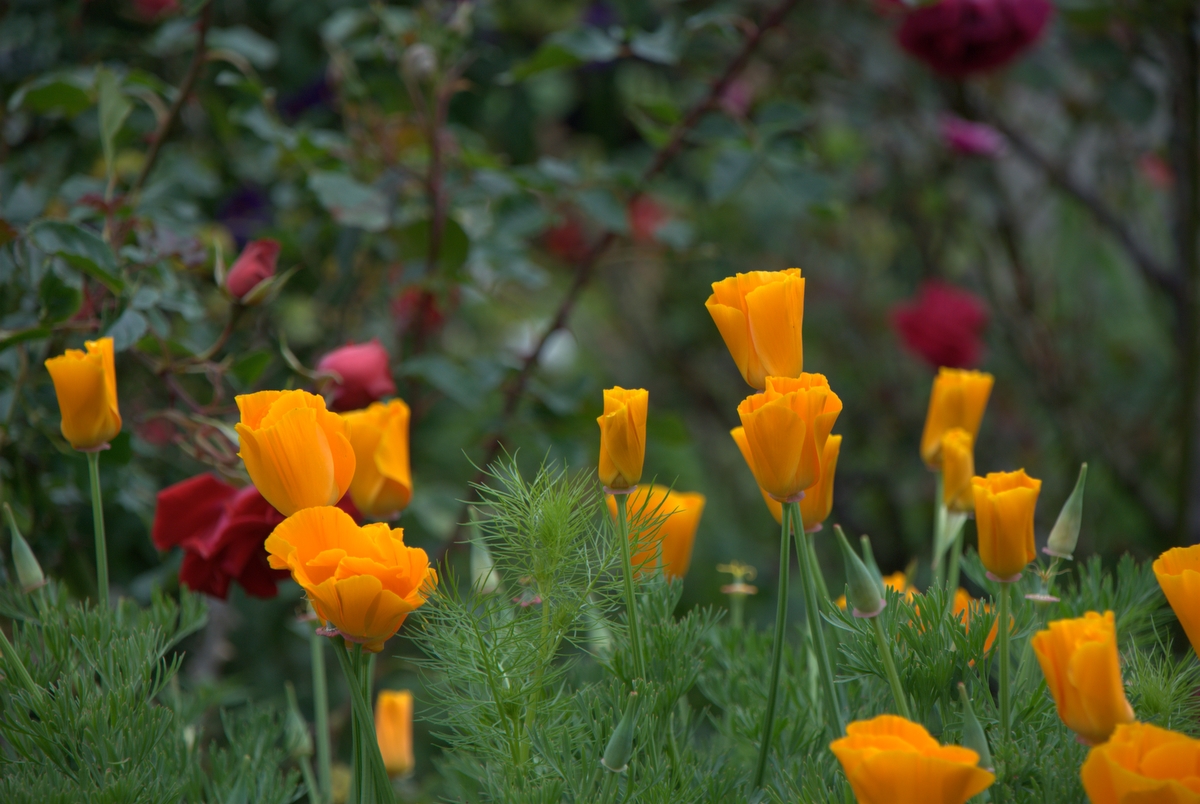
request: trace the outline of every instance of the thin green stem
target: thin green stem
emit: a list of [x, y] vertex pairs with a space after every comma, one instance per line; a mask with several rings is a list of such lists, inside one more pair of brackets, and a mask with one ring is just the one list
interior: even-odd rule
[[745, 594], [730, 594], [730, 605], [731, 623], [732, 627], [739, 630], [743, 627], [744, 619], [744, 614]]
[[[817, 656], [829, 728], [836, 739], [844, 734], [845, 727], [834, 679], [832, 664], [826, 643], [817, 594], [817, 580], [818, 570], [811, 559], [812, 551], [801, 540], [798, 545], [807, 620]], [[798, 523], [803, 522], [798, 502], [786, 503], [785, 509], [790, 511], [789, 519]], [[805, 540], [810, 538], [801, 527], [796, 530], [796, 539]]]
[[624, 575], [624, 586], [626, 610], [630, 641], [638, 678], [646, 679], [646, 666], [640, 630], [636, 599], [627, 514], [627, 494], [617, 494], [613, 496], [616, 501], [618, 537], [621, 546]]
[[955, 591], [958, 589], [960, 574], [960, 566], [963, 542], [963, 536], [961, 526], [950, 546], [950, 555], [948, 568], [947, 587], [949, 591], [948, 600], [953, 601]]
[[299, 757], [299, 762], [302, 775], [308, 795], [311, 804], [322, 804], [326, 800], [321, 795], [313, 770], [312, 764], [308, 755]]
[[936, 485], [934, 505], [933, 552], [932, 560], [935, 584], [940, 585], [943, 579], [942, 571], [941, 550], [944, 529], [946, 524], [947, 510], [943, 502], [943, 488], [944, 480], [942, 472], [939, 470], [936, 475]]
[[906, 695], [899, 678], [895, 664], [891, 647], [879, 616], [871, 617], [878, 647], [899, 713], [903, 718], [911, 720], [911, 715]]
[[318, 787], [321, 804], [327, 804], [332, 799], [332, 785], [331, 778], [332, 758], [329, 727], [329, 710], [328, 691], [324, 651], [324, 642], [328, 638], [317, 634], [315, 627], [310, 633], [310, 653], [313, 689], [314, 709], [314, 726], [316, 734], [317, 766]]
[[354, 763], [350, 804], [391, 804], [394, 800], [394, 794], [384, 766], [375, 735], [373, 717], [368, 700], [369, 680], [367, 671], [368, 663], [363, 656], [362, 645], [354, 645], [353, 655], [346, 647], [344, 640], [336, 639], [334, 643], [334, 650], [346, 678], [351, 695], [351, 717]]
[[783, 508], [780, 553], [780, 562], [776, 616], [771, 669], [768, 690], [768, 696], [760, 744], [760, 749], [755, 771], [752, 789], [758, 789], [762, 787], [771, 746], [779, 680], [785, 641], [788, 600], [790, 560], [790, 534], [789, 529], [790, 505]]
[[1007, 746], [1010, 739], [1011, 720], [1010, 657], [1010, 637], [1009, 618], [1011, 584], [1001, 582], [999, 586], [998, 603], [998, 651], [999, 673], [999, 714], [1002, 739]]
[[105, 528], [99, 472], [99, 452], [87, 452], [89, 469], [95, 540], [98, 596], [100, 607], [107, 610], [109, 603], [109, 583]]

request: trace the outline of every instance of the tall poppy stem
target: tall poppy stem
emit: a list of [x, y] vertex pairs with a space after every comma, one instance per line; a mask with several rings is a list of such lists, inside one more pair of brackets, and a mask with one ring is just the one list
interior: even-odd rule
[[899, 714], [906, 719], [912, 720], [906, 695], [898, 675], [893, 656], [892, 649], [882, 624], [880, 616], [875, 616], [871, 618], [877, 643], [889, 682], [895, 699]]
[[105, 529], [99, 471], [99, 451], [85, 453], [88, 461], [92, 502], [97, 574], [98, 599], [101, 609], [107, 609], [109, 602], [109, 580]]
[[329, 726], [329, 702], [324, 650], [324, 642], [327, 638], [317, 634], [315, 627], [310, 633], [310, 646], [314, 707], [314, 727], [316, 734], [317, 764], [317, 777], [320, 803], [325, 804], [331, 801], [332, 793], [331, 777], [332, 759]]
[[636, 671], [639, 678], [646, 679], [646, 666], [639, 624], [632, 563], [631, 547], [629, 543], [629, 530], [627, 516], [627, 495], [617, 493], [614, 497], [617, 510], [617, 536], [621, 546], [623, 564], [625, 600], [629, 634]]
[[370, 692], [369, 661], [364, 657], [361, 645], [355, 645], [350, 651], [343, 639], [334, 638], [334, 649], [347, 681], [351, 696], [351, 718], [353, 765], [351, 793], [348, 804], [393, 804], [394, 794], [379, 748], [369, 701]]
[[814, 553], [809, 544], [810, 535], [804, 532], [799, 502], [789, 502], [783, 507], [789, 512], [788, 520], [799, 525], [795, 530], [798, 548], [808, 626], [817, 656], [828, 725], [835, 739], [841, 737], [845, 730], [840, 703], [834, 680], [832, 665], [821, 618], [817, 590], [819, 579], [819, 571], [813, 559]]
[[762, 787], [772, 739], [778, 688], [786, 630], [789, 582], [790, 548], [790, 506], [784, 506], [782, 514], [782, 526], [780, 552], [780, 564], [775, 627], [771, 669], [766, 707], [760, 744], [760, 749], [752, 787], [757, 789]]
[[1010, 583], [1001, 582], [999, 586], [998, 601], [998, 651], [999, 673], [999, 715], [1002, 738], [1007, 744], [1010, 739], [1011, 723], [1010, 654], [1010, 630], [1008, 626], [1010, 615]]

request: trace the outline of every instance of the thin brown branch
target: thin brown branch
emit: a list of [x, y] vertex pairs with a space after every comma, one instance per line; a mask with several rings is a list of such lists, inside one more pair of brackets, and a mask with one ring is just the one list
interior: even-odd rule
[[213, 1], [209, 0], [201, 12], [197, 26], [197, 36], [194, 54], [177, 95], [166, 116], [158, 125], [142, 168], [129, 193], [131, 197], [136, 196], [142, 188], [156, 162], [162, 146], [179, 116], [197, 81], [206, 60], [206, 40], [212, 17]]
[[1182, 290], [1180, 278], [1152, 253], [1135, 232], [1127, 226], [1123, 218], [1094, 191], [1077, 180], [1065, 165], [1058, 163], [1040, 149], [1029, 137], [994, 114], [974, 103], [977, 112], [1006, 137], [1017, 154], [1040, 171], [1048, 181], [1083, 205], [1101, 227], [1108, 231], [1122, 247], [1146, 279], [1162, 291], [1173, 296]]
[[[583, 290], [589, 283], [601, 258], [617, 240], [616, 234], [609, 231], [592, 246], [577, 264], [572, 282], [558, 307], [554, 316], [531, 351], [525, 355], [518, 371], [506, 386], [503, 405], [495, 428], [484, 440], [484, 457], [468, 489], [466, 505], [474, 499], [476, 485], [485, 481], [483, 470], [500, 455], [506, 429], [515, 415], [537, 364], [550, 338], [565, 326]], [[663, 170], [683, 148], [689, 135], [707, 112], [715, 108], [732, 81], [740, 74], [759, 47], [765, 34], [782, 23], [789, 13], [799, 4], [799, 0], [783, 0], [765, 16], [757, 27], [751, 27], [741, 47], [723, 71], [711, 84], [707, 93], [675, 126], [666, 143], [657, 151], [640, 178], [642, 188]], [[459, 541], [459, 529], [455, 528], [451, 541], [444, 545], [443, 554]], [[645, 191], [640, 188], [634, 195], [634, 200]], [[465, 518], [465, 514], [458, 518], [461, 523]]]

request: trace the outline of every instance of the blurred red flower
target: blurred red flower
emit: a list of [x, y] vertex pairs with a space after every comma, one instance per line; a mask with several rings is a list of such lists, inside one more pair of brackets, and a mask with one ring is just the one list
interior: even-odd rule
[[898, 41], [903, 48], [939, 73], [951, 77], [961, 77], [994, 70], [1005, 65], [1038, 40], [1049, 21], [1053, 8], [1049, 0], [941, 0], [930, 5], [919, 7], [906, 14], [897, 34]]
[[178, 0], [134, 0], [133, 5], [138, 16], [147, 21], [151, 21], [155, 20], [161, 16], [181, 10]]
[[279, 242], [272, 239], [262, 239], [249, 242], [230, 269], [226, 279], [226, 288], [230, 295], [237, 299], [241, 300], [262, 281], [274, 275], [276, 270], [276, 264], [280, 250]]
[[962, 155], [973, 156], [994, 157], [999, 155], [1005, 147], [1005, 140], [1002, 134], [990, 125], [970, 121], [948, 114], [941, 119], [939, 127], [943, 142], [952, 150]]
[[649, 195], [641, 194], [636, 196], [628, 206], [628, 213], [629, 223], [633, 238], [636, 242], [647, 242], [652, 240], [659, 229], [669, 218], [668, 211]]
[[[177, 483], [159, 492], [152, 532], [153, 544], [162, 552], [177, 546], [185, 551], [179, 575], [181, 583], [189, 589], [223, 599], [227, 597], [231, 581], [236, 580], [250, 596], [269, 599], [277, 594], [277, 582], [290, 576], [287, 570], [271, 570], [263, 543], [284, 517], [267, 502], [253, 485], [239, 489], [207, 473]], [[347, 496], [338, 505], [358, 521], [362, 517]]]
[[[414, 329], [422, 338], [441, 327], [445, 319], [445, 315], [436, 297], [430, 292], [418, 286], [412, 286], [403, 290], [392, 302], [392, 312], [396, 319], [398, 329], [403, 334]], [[451, 290], [451, 301], [454, 297], [454, 291]]]
[[542, 236], [545, 248], [553, 255], [569, 263], [576, 263], [582, 260], [589, 250], [583, 226], [575, 216], [567, 216], [563, 222], [546, 230]]
[[396, 393], [396, 387], [390, 372], [389, 355], [377, 338], [364, 343], [347, 345], [325, 355], [317, 364], [317, 369], [335, 371], [341, 378], [341, 382], [335, 383], [330, 408], [335, 411], [345, 411], [361, 409], [382, 398]]
[[981, 335], [989, 317], [984, 302], [972, 293], [936, 279], [924, 283], [915, 299], [895, 305], [892, 312], [892, 322], [907, 347], [935, 367], [970, 368], [979, 365], [983, 349]]

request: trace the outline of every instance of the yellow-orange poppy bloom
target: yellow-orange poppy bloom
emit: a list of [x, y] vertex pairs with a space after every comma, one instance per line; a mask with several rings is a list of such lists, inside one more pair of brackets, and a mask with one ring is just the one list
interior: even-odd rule
[[825, 448], [833, 426], [842, 408], [842, 402], [831, 389], [825, 375], [804, 373], [797, 378], [767, 377], [765, 392], [748, 396], [738, 408], [748, 450], [750, 467], [762, 489], [778, 500], [790, 499], [819, 483], [822, 479]]
[[1126, 698], [1120, 670], [1114, 614], [1110, 611], [1102, 615], [1090, 611], [1081, 618], [1052, 621], [1048, 628], [1035, 634], [1031, 641], [1061, 719], [1072, 730], [1092, 745], [1104, 742], [1118, 725], [1134, 721], [1134, 713]]
[[1165, 551], [1153, 564], [1153, 569], [1160, 586], [1195, 650], [1200, 654], [1200, 544], [1187, 547], [1178, 547]]
[[805, 282], [798, 267], [776, 272], [756, 271], [730, 277], [712, 284], [713, 292], [705, 304], [746, 383], [757, 389], [764, 390], [767, 376], [799, 377], [803, 370], [803, 345], [802, 334]]
[[1080, 771], [1082, 782], [1091, 804], [1200, 804], [1200, 740], [1148, 724], [1136, 722], [1117, 726], [1108, 741], [1092, 748]]
[[[899, 571], [883, 577], [885, 587], [902, 594], [906, 601], [911, 601], [914, 597], [917, 590], [913, 587], [909, 585], [907, 575], [904, 571]], [[846, 610], [847, 603], [845, 595], [840, 595], [835, 602], [839, 609]]]
[[960, 428], [966, 430], [974, 439], [977, 435], [994, 382], [993, 376], [983, 372], [946, 368], [941, 368], [934, 382], [920, 446], [922, 459], [934, 470], [941, 467], [940, 449], [942, 436], [951, 429]]
[[[953, 605], [953, 614], [960, 619], [964, 627], [964, 631], [969, 632], [972, 609], [978, 607], [984, 612], [990, 612], [992, 607], [984, 601], [975, 599], [964, 589], [960, 587], [956, 590]], [[998, 635], [998, 619], [993, 624], [985, 640], [984, 649], [985, 654], [990, 651]], [[1014, 618], [1010, 617], [1010, 634]]]
[[347, 425], [341, 417], [327, 410], [322, 397], [300, 390], [266, 391], [235, 397], [242, 417], [236, 428], [240, 441], [240, 455], [252, 481], [266, 500], [286, 517], [308, 507], [333, 505], [339, 501], [350, 486], [356, 467], [355, 453], [347, 436]]
[[962, 804], [990, 786], [995, 781], [995, 775], [978, 767], [979, 755], [969, 748], [941, 745], [920, 725], [894, 715], [883, 715], [870, 720], [853, 722], [847, 726], [846, 736], [834, 741], [830, 748], [841, 764], [859, 804]]
[[289, 570], [294, 580], [306, 591], [317, 615], [351, 641], [363, 643], [367, 651], [378, 652], [411, 612], [422, 605], [437, 585], [438, 578], [423, 549], [405, 546], [402, 529], [391, 529], [385, 522], [359, 526], [340, 508], [328, 506], [303, 509], [279, 524], [265, 542], [271, 568]]
[[121, 432], [122, 420], [118, 407], [113, 340], [106, 336], [98, 340], [85, 342], [86, 351], [68, 348], [64, 354], [44, 361], [52, 379], [61, 412], [61, 432], [75, 450], [90, 451], [103, 448]]
[[[689, 567], [695, 536], [706, 501], [703, 494], [677, 492], [661, 485], [654, 484], [639, 489], [630, 495], [627, 503], [630, 519], [631, 531], [643, 522], [648, 524], [661, 519], [656, 529], [641, 534], [641, 541], [632, 557], [632, 565], [645, 571], [654, 569], [661, 546], [663, 572], [669, 578], [684, 578]], [[608, 495], [607, 503], [611, 515], [615, 517], [617, 512], [615, 497]]]
[[[842, 439], [841, 435], [830, 435], [826, 441], [822, 457], [822, 469], [821, 478], [815, 487], [805, 490], [805, 496], [800, 503], [802, 518], [805, 530], [811, 532], [819, 530], [832, 511], [835, 472], [839, 456]], [[743, 426], [731, 430], [731, 434], [748, 466], [752, 466], [752, 459]], [[772, 516], [778, 524], [782, 524], [782, 504], [773, 498], [760, 485], [759, 490]]]
[[374, 716], [377, 741], [389, 777], [402, 777], [412, 772], [415, 762], [413, 754], [412, 734], [413, 694], [407, 690], [396, 691], [382, 690], [377, 697]]
[[1036, 556], [1034, 538], [1034, 514], [1042, 481], [1029, 477], [1023, 469], [1015, 472], [993, 473], [973, 479], [975, 508], [979, 555], [984, 566], [995, 576], [1001, 579], [1008, 579], [1020, 573]]
[[356, 469], [348, 491], [356, 507], [365, 514], [380, 517], [391, 516], [405, 509], [410, 501], [413, 490], [409, 454], [409, 432], [410, 410], [405, 401], [394, 399], [386, 403], [376, 402], [363, 410], [341, 414], [347, 425], [349, 439], [356, 457]]
[[974, 512], [973, 478], [975, 474], [973, 452], [973, 436], [963, 428], [953, 428], [945, 433], [941, 441], [942, 474], [943, 482], [943, 503], [948, 509], [959, 512]]
[[601, 431], [600, 452], [598, 468], [600, 482], [607, 488], [618, 490], [627, 489], [637, 485], [641, 478], [646, 445], [646, 422], [648, 410], [648, 392], [643, 389], [626, 389], [615, 387], [603, 391], [604, 412], [597, 420]]

